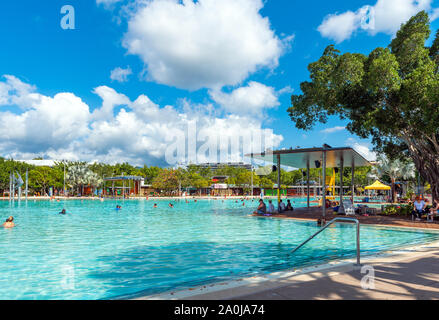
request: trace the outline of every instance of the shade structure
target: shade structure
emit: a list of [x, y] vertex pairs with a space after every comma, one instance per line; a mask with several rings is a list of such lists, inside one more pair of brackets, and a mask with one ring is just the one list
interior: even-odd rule
[[[113, 197], [115, 193], [115, 182], [121, 181], [123, 184], [122, 190], [124, 199], [125, 197], [125, 183], [128, 182], [128, 186], [129, 192], [130, 194], [132, 189], [133, 190], [135, 194], [139, 194], [144, 178], [139, 176], [128, 176], [122, 175], [124, 176], [108, 177], [104, 178], [104, 195], [105, 193], [105, 182], [112, 182], [112, 186], [111, 186]], [[133, 188], [131, 188], [131, 183], [133, 183]]]
[[249, 154], [245, 156], [276, 164], [278, 155], [281, 161], [281, 165], [296, 168], [307, 168], [307, 164], [311, 168], [318, 168], [322, 165], [323, 159], [323, 152], [325, 152], [326, 160], [326, 167], [330, 168], [334, 168], [340, 167], [342, 158], [344, 161], [344, 167], [356, 167], [371, 166], [370, 162], [367, 160], [352, 148], [348, 147], [344, 147], [340, 148], [317, 148], [280, 150], [276, 151], [269, 151], [259, 154]]
[[[370, 166], [372, 164], [351, 147], [345, 147], [333, 148], [325, 143], [321, 148], [313, 147], [315, 148], [298, 149], [268, 150], [259, 154], [248, 154], [247, 157], [273, 163], [273, 168], [277, 173], [278, 206], [280, 205], [281, 197], [280, 187], [281, 185], [281, 166], [286, 166], [299, 169], [306, 168], [307, 192], [307, 207], [310, 208], [310, 169], [315, 168], [321, 168], [323, 185], [321, 196], [322, 209], [323, 217], [325, 217], [326, 211], [326, 195], [327, 191], [326, 184], [326, 168], [339, 168], [342, 173], [344, 168], [348, 167], [352, 168], [351, 198], [351, 202], [354, 203], [355, 184], [354, 183], [354, 173], [356, 167]], [[340, 179], [340, 204], [339, 213], [344, 213], [343, 196], [343, 179]]]
[[108, 177], [104, 178], [104, 181], [140, 181], [144, 180], [144, 178], [139, 176], [118, 176], [114, 177]]
[[372, 185], [368, 186], [365, 187], [365, 190], [391, 190], [391, 187], [384, 184], [377, 180]]

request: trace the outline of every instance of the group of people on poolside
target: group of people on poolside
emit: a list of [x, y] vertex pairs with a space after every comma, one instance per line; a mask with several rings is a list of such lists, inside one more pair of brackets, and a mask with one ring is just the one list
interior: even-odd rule
[[423, 214], [427, 214], [429, 216], [434, 217], [435, 215], [439, 215], [439, 201], [435, 200], [432, 206], [428, 206], [428, 201], [427, 199], [423, 199], [420, 197], [418, 195], [413, 203], [413, 207], [412, 216], [416, 221], [420, 221]]
[[294, 209], [290, 201], [291, 200], [287, 200], [287, 204], [285, 204], [281, 199], [280, 201], [277, 210], [275, 208], [271, 200], [268, 201], [268, 209], [263, 199], [259, 199], [259, 205], [254, 214], [265, 215], [269, 215], [277, 213], [282, 213], [286, 211], [293, 211]]

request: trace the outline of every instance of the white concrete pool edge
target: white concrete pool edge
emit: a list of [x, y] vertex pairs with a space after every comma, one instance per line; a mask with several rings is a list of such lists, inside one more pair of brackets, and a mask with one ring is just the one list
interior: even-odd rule
[[[293, 279], [296, 277], [314, 273], [320, 273], [320, 278], [335, 273], [345, 273], [354, 270], [355, 266], [356, 258], [343, 259], [335, 260], [322, 264], [290, 270], [280, 271], [272, 273], [239, 279], [203, 285], [192, 288], [182, 290], [170, 291], [151, 295], [141, 296], [141, 293], [131, 296], [131, 300], [176, 300], [189, 299], [192, 297], [210, 294], [242, 289], [247, 285], [262, 285], [271, 281], [278, 282], [284, 279]], [[423, 252], [433, 246], [439, 246], [439, 241], [434, 241], [428, 243], [415, 245], [382, 252], [361, 257], [361, 264], [364, 265], [379, 258], [383, 259], [382, 263], [389, 263], [411, 254]], [[228, 299], [234, 296], [229, 294]], [[275, 287], [277, 284], [271, 285]]]

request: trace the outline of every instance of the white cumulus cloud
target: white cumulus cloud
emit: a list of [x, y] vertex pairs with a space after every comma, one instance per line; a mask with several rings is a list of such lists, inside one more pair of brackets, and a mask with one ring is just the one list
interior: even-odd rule
[[185, 89], [194, 90], [202, 88], [213, 88], [218, 89], [226, 85], [238, 85], [251, 74], [263, 67], [274, 68], [278, 65], [278, 60], [294, 37], [290, 36], [280, 39], [271, 28], [269, 19], [259, 14], [263, 6], [263, 0], [182, 0], [150, 0], [136, 6], [128, 22], [128, 29], [123, 40], [123, 44], [130, 54], [137, 55], [142, 59], [145, 65], [147, 79], [158, 83]]
[[0, 143], [0, 147], [4, 152], [8, 150], [19, 150], [24, 153], [29, 152], [33, 152], [46, 151], [48, 144], [53, 148], [64, 148], [69, 146], [73, 141], [78, 140], [88, 134], [88, 122], [90, 118], [89, 108], [82, 100], [71, 93], [60, 93], [52, 97], [45, 96], [25, 90], [20, 92], [24, 83], [15, 77], [9, 76], [5, 82], [0, 82], [0, 87], [6, 84], [15, 83], [17, 87], [12, 87], [10, 101], [5, 103], [3, 97], [0, 101], [4, 101], [0, 105], [7, 105], [23, 103], [17, 106], [24, 110], [20, 113], [14, 113], [10, 111], [0, 112], [0, 134], [3, 138]]
[[222, 91], [216, 90], [209, 91], [212, 99], [225, 109], [228, 112], [236, 114], [247, 114], [260, 115], [263, 113], [264, 109], [276, 107], [280, 105], [278, 98], [278, 94], [274, 88], [257, 82], [251, 81], [247, 86], [238, 88], [230, 93], [226, 93]]
[[126, 82], [128, 81], [128, 77], [132, 74], [132, 71], [130, 67], [125, 68], [125, 69], [118, 67], [111, 71], [110, 78], [111, 80], [121, 82]]
[[95, 109], [92, 116], [94, 120], [105, 119], [109, 119], [113, 118], [114, 114], [114, 108], [118, 106], [129, 105], [130, 103], [129, 98], [122, 94], [117, 93], [114, 89], [106, 86], [102, 86], [95, 88], [93, 92], [99, 96], [103, 100], [103, 104], [99, 109]]
[[349, 138], [346, 142], [346, 144], [350, 146], [366, 159], [366, 160], [371, 161], [375, 161], [377, 157], [377, 154], [373, 151], [371, 146], [370, 143], [364, 142], [360, 142], [353, 138]]
[[412, 16], [423, 10], [430, 12], [432, 21], [438, 17], [438, 9], [432, 9], [432, 0], [378, 0], [375, 5], [367, 5], [362, 7], [355, 11], [347, 11], [343, 13], [339, 13], [331, 14], [326, 17], [318, 28], [318, 30], [323, 37], [332, 39], [339, 43], [350, 38], [357, 30], [366, 30], [369, 34], [374, 35], [378, 33], [385, 33], [390, 35], [394, 35], [400, 27], [402, 23], [404, 23]]
[[343, 126], [338, 126], [329, 128], [327, 128], [320, 131], [325, 134], [329, 134], [341, 131], [343, 131], [347, 128]]
[[[182, 106], [160, 106], [152, 101], [145, 95], [140, 95], [135, 101], [107, 86], [100, 86], [93, 90], [102, 100], [102, 105], [92, 112], [89, 106], [73, 93], [61, 92], [52, 97], [36, 93], [36, 87], [27, 84], [12, 76], [7, 76], [4, 81], [0, 81], [0, 120], [2, 124], [0, 128], [0, 155], [17, 159], [30, 159], [37, 156], [42, 156], [46, 158], [88, 161], [103, 161], [111, 163], [127, 161], [135, 165], [165, 165], [170, 164], [167, 158], [171, 146], [183, 147], [183, 154], [177, 152], [175, 161], [184, 162], [190, 160], [194, 162], [213, 161], [244, 161], [244, 154], [263, 151], [261, 139], [271, 140], [272, 147], [279, 147], [283, 137], [264, 127], [260, 119], [246, 115], [231, 114], [221, 117], [197, 111], [197, 107], [184, 100]], [[200, 152], [208, 141], [213, 146], [214, 154]], [[230, 147], [231, 143], [224, 143], [238, 138], [238, 148]], [[195, 154], [189, 154], [190, 142], [195, 145]], [[18, 106], [13, 112], [9, 108], [2, 111], [1, 106]], [[210, 106], [204, 106], [203, 110], [209, 110]], [[188, 147], [187, 153], [184, 144]]]
[[111, 6], [112, 5], [121, 1], [123, 0], [96, 0], [97, 5]]

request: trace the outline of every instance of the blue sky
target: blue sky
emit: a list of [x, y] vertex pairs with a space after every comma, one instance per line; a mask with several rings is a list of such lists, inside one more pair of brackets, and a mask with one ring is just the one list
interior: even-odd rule
[[[36, 156], [47, 158], [111, 162], [128, 161], [134, 164], [166, 164], [166, 153], [173, 140], [167, 136], [184, 134], [183, 121], [196, 118], [199, 130], [209, 134], [239, 135], [248, 130], [273, 130], [275, 148], [322, 146], [323, 142], [335, 146], [352, 145], [369, 157], [373, 157], [369, 141], [361, 140], [344, 130], [345, 122], [333, 118], [326, 124], [316, 124], [315, 129], [308, 132], [297, 130], [287, 115], [291, 93], [300, 93], [299, 83], [308, 79], [307, 65], [318, 59], [327, 45], [334, 44], [342, 51], [367, 53], [379, 46], [387, 46], [401, 22], [423, 8], [431, 14], [433, 33], [439, 25], [436, 19], [438, 1], [422, 0], [303, 1], [217, 0], [182, 1], [170, 0], [59, 0], [45, 1], [17, 0], [0, 3], [0, 76], [0, 117], [2, 122], [0, 152], [2, 156], [29, 159]], [[75, 30], [63, 30], [59, 24], [63, 16], [60, 11], [65, 4], [75, 8]], [[366, 30], [359, 26], [367, 5], [373, 9], [374, 28]], [[117, 75], [117, 69], [126, 71], [126, 75]]]

